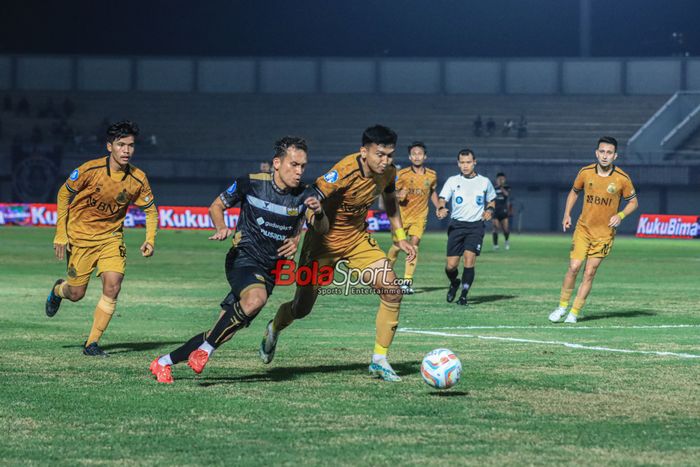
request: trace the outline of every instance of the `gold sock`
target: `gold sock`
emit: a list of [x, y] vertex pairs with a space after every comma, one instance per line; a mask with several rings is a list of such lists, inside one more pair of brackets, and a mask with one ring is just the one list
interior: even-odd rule
[[573, 304], [572, 308], [570, 311], [573, 315], [578, 317], [580, 312], [583, 307], [585, 303], [585, 299], [583, 299], [575, 298]]
[[380, 298], [380, 303], [376, 318], [376, 335], [375, 348], [378, 346], [388, 349], [390, 346], [397, 328], [400, 308], [400, 302], [389, 302]]
[[386, 356], [388, 353], [388, 347], [385, 347], [377, 343], [375, 343], [374, 352], [375, 355], [382, 355]]
[[292, 301], [281, 304], [273, 320], [272, 327], [274, 333], [279, 333], [293, 322], [294, 318], [292, 312]]
[[566, 288], [562, 287], [561, 291], [559, 307], [565, 308], [568, 307], [569, 301], [571, 297], [573, 290], [573, 288]]
[[392, 244], [387, 254], [388, 259], [390, 264], [392, 268], [397, 260], [399, 252], [402, 251], [396, 245]]
[[100, 299], [95, 309], [92, 327], [86, 343], [86, 346], [94, 342], [98, 342], [104, 332], [107, 328], [115, 310], [117, 301], [114, 299], [108, 297], [103, 294]]
[[53, 291], [55, 295], [61, 298], [65, 298], [66, 296], [64, 291], [65, 289], [68, 285], [66, 281], [65, 281], [55, 286]]
[[416, 255], [413, 260], [413, 261], [410, 262], [406, 261], [405, 268], [404, 278], [407, 279], [412, 280], [417, 264], [418, 250], [418, 246], [413, 247], [415, 248]]

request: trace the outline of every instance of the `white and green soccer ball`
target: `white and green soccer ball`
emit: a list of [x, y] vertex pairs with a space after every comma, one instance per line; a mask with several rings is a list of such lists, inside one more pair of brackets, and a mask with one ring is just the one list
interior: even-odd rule
[[425, 382], [430, 386], [437, 389], [447, 389], [457, 384], [461, 378], [462, 366], [460, 360], [451, 350], [442, 348], [436, 349], [428, 353], [424, 358], [421, 365], [421, 374]]

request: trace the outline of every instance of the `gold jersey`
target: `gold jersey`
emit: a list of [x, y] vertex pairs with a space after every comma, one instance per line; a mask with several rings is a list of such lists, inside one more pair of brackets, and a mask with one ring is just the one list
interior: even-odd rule
[[[122, 239], [123, 222], [130, 204], [134, 204], [145, 211], [155, 211], [154, 198], [146, 174], [139, 169], [129, 164], [124, 172], [112, 172], [109, 163], [109, 156], [88, 161], [73, 171], [64, 185], [72, 197], [68, 206], [67, 225], [61, 225], [65, 219], [59, 221], [57, 225], [57, 238], [62, 238], [67, 234], [68, 242], [72, 245], [83, 247], [98, 245], [114, 239]], [[151, 234], [155, 238], [155, 228]], [[148, 239], [153, 243], [153, 238]]]
[[340, 251], [363, 239], [367, 228], [366, 219], [369, 209], [382, 192], [392, 193], [395, 189], [396, 168], [392, 165], [388, 166], [383, 174], [365, 173], [362, 167], [359, 153], [354, 153], [346, 156], [333, 166], [330, 171], [316, 180], [316, 185], [320, 193], [324, 196], [323, 205], [324, 210], [329, 219], [329, 231], [322, 237], [321, 241], [327, 249], [334, 251]]
[[636, 197], [636, 193], [632, 182], [629, 176], [619, 168], [613, 165], [611, 173], [607, 176], [598, 175], [596, 168], [597, 164], [595, 163], [582, 168], [577, 175], [572, 188], [574, 192], [579, 193], [583, 192], [583, 205], [582, 212], [577, 222], [576, 229], [581, 229], [592, 239], [602, 239], [614, 236], [615, 229], [609, 226], [610, 218], [618, 212], [622, 198], [628, 201]]
[[407, 195], [405, 199], [399, 203], [401, 216], [403, 224], [409, 224], [425, 222], [429, 211], [428, 204], [431, 195], [435, 190], [437, 186], [437, 176], [435, 171], [426, 167], [424, 173], [415, 172], [413, 166], [398, 170], [396, 182], [396, 189], [401, 190], [406, 189]]

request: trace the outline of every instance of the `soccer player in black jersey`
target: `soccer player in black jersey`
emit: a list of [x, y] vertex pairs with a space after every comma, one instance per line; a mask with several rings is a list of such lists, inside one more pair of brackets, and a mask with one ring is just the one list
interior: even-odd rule
[[223, 241], [233, 233], [224, 222], [224, 211], [240, 202], [241, 210], [232, 246], [226, 257], [225, 268], [231, 290], [221, 304], [221, 315], [211, 330], [196, 335], [180, 347], [168, 354], [154, 359], [149, 368], [159, 383], [172, 383], [171, 365], [187, 360], [190, 367], [197, 373], [201, 373], [213, 351], [232, 337], [237, 330], [248, 326], [265, 304], [274, 287], [273, 271], [279, 258], [294, 256], [299, 239], [298, 233], [306, 217], [313, 229], [323, 232], [328, 231], [328, 221], [324, 214], [319, 200], [321, 196], [314, 185], [307, 186], [300, 182], [307, 163], [307, 145], [303, 139], [295, 137], [286, 137], [276, 142], [271, 172], [252, 174], [235, 179], [231, 186], [214, 200], [209, 212], [217, 232], [208, 239]]
[[510, 232], [509, 220], [510, 214], [510, 186], [507, 184], [506, 175], [502, 172], [497, 173], [495, 189], [496, 193], [495, 210], [492, 220], [492, 226], [493, 250], [499, 250], [498, 239], [498, 233], [502, 230], [505, 240], [505, 249], [510, 250], [509, 238]]

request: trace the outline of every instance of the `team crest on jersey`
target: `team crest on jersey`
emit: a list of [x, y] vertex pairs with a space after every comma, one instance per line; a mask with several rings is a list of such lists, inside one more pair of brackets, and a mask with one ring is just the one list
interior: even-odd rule
[[607, 192], [612, 194], [616, 192], [616, 186], [614, 182], [613, 182], [609, 184], [607, 188]]
[[129, 203], [129, 199], [128, 192], [124, 189], [117, 195], [115, 199], [117, 204], [122, 205], [128, 204]]
[[335, 183], [338, 179], [338, 173], [336, 170], [332, 170], [324, 175], [323, 177], [325, 181], [331, 183]]
[[298, 208], [294, 207], [295, 208], [287, 208], [287, 215], [290, 216], [296, 216], [300, 213], [299, 212]]
[[77, 180], [79, 176], [79, 171], [80, 170], [76, 169], [72, 171], [69, 177], [70, 180], [73, 181]]
[[235, 191], [237, 187], [237, 183], [235, 180], [234, 183], [225, 191], [229, 194], [233, 194]]
[[463, 202], [463, 198], [461, 196], [457, 196], [455, 199], [455, 203], [457, 204], [461, 204]]

